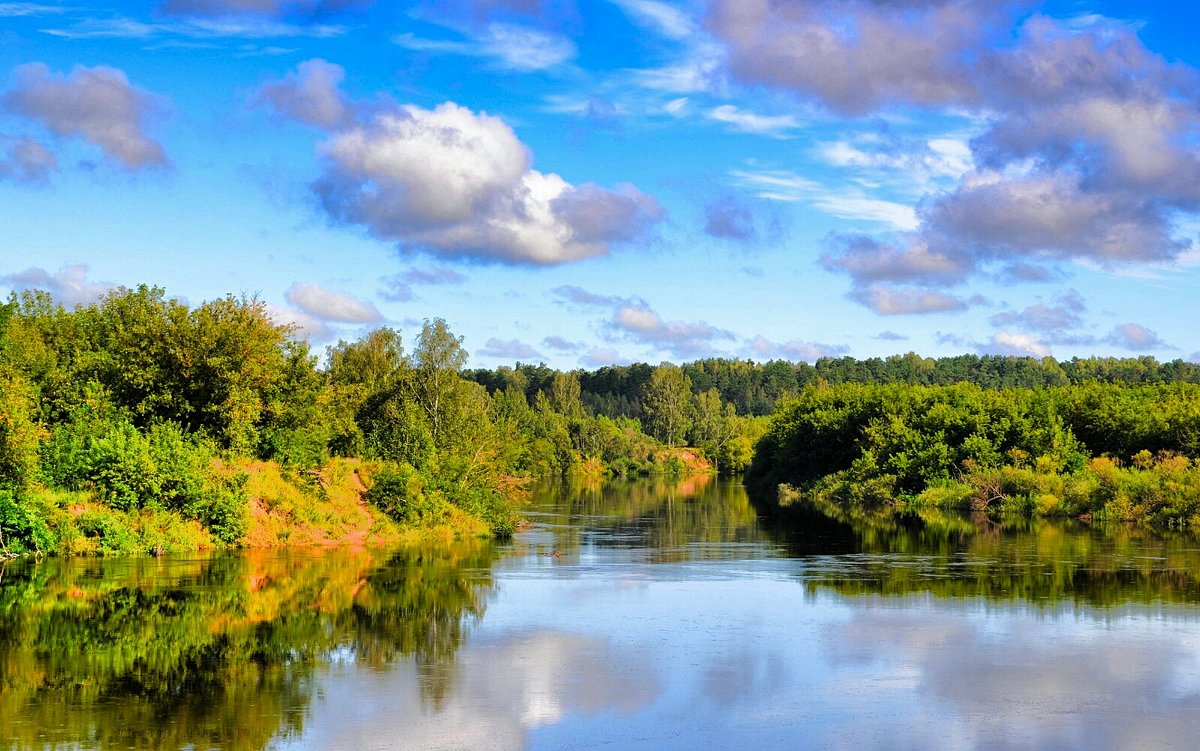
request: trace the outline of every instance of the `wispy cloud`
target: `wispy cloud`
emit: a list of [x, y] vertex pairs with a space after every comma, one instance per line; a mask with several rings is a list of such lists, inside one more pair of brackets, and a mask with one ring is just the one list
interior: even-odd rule
[[724, 104], [711, 109], [707, 112], [707, 116], [715, 121], [727, 124], [737, 131], [747, 133], [766, 135], [777, 138], [789, 138], [791, 131], [799, 127], [800, 123], [794, 115], [761, 115], [743, 110], [732, 104]]
[[915, 210], [912, 206], [864, 195], [861, 190], [850, 188], [831, 188], [811, 179], [786, 170], [772, 169], [749, 170], [737, 169], [729, 171], [736, 184], [753, 190], [758, 197], [769, 200], [788, 202], [803, 202], [829, 214], [841, 218], [882, 223], [900, 230], [912, 230], [920, 225]]
[[577, 53], [574, 43], [565, 37], [535, 29], [507, 23], [492, 23], [464, 39], [454, 40], [431, 39], [419, 37], [411, 33], [403, 33], [392, 38], [393, 43], [408, 50], [437, 54], [463, 55], [488, 59], [495, 68], [519, 72], [529, 72], [551, 69], [571, 61]]
[[697, 32], [697, 27], [692, 18], [679, 8], [669, 4], [655, 0], [609, 0], [628, 14], [635, 22], [668, 38], [678, 40], [686, 39]]

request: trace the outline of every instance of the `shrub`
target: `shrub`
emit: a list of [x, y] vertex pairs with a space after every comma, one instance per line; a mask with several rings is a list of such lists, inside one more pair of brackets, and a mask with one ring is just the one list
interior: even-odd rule
[[450, 512], [440, 492], [427, 493], [425, 477], [408, 463], [396, 464], [387, 463], [374, 475], [373, 483], [367, 494], [367, 499], [381, 511], [399, 523], [409, 525], [435, 525], [447, 521]]
[[16, 555], [51, 552], [57, 546], [57, 538], [46, 524], [45, 509], [32, 508], [31, 502], [22, 502], [9, 491], [0, 489], [0, 552]]

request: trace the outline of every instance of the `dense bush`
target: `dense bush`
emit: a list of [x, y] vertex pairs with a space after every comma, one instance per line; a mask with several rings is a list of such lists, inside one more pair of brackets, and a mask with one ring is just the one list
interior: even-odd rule
[[1200, 469], [1192, 462], [1200, 453], [1200, 386], [1189, 384], [1138, 386], [1092, 383], [1035, 390], [1019, 389], [986, 390], [967, 384], [943, 387], [856, 385], [811, 387], [777, 414], [767, 435], [760, 441], [750, 476], [757, 484], [795, 483], [848, 502], [892, 502], [958, 506], [1002, 512], [1086, 515], [1098, 518], [1143, 520], [1156, 525], [1200, 525]]

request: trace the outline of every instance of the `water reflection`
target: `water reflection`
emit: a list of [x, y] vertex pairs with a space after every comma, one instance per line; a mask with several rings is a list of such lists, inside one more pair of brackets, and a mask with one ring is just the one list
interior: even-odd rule
[[636, 651], [616, 648], [612, 641], [560, 631], [535, 629], [475, 640], [462, 654], [454, 670], [453, 691], [433, 714], [420, 711], [414, 674], [402, 669], [379, 674], [348, 670], [335, 671], [323, 685], [322, 697], [314, 706], [310, 725], [314, 731], [278, 745], [282, 749], [480, 749], [518, 749], [527, 747], [534, 732], [570, 722], [611, 714], [627, 718], [651, 703], [660, 692], [653, 675], [647, 675], [647, 662]]
[[799, 504], [775, 513], [768, 523], [788, 554], [803, 560], [806, 585], [813, 588], [831, 588], [846, 595], [927, 593], [940, 597], [978, 597], [1047, 607], [1065, 601], [1108, 608], [1129, 603], [1200, 603], [1200, 545], [1193, 535], [1159, 533], [1117, 524], [1102, 528], [1068, 520], [1016, 519], [1000, 523], [981, 515], [973, 517], [933, 510], [897, 517], [889, 510], [845, 509], [830, 505]]
[[377, 669], [410, 654], [420, 670], [423, 696], [435, 705], [447, 694], [453, 671], [449, 669], [467, 623], [482, 616], [492, 584], [489, 571], [496, 552], [486, 545], [474, 544], [397, 552], [339, 551], [317, 554], [256, 551], [201, 560], [153, 559], [64, 559], [6, 564], [0, 596], [0, 743], [17, 749], [82, 744], [104, 748], [183, 748], [189, 744], [230, 749], [261, 749], [274, 734], [301, 734], [315, 669], [334, 658]]
[[652, 564], [737, 557], [737, 545], [766, 541], [758, 526], [758, 514], [743, 488], [737, 483], [703, 475], [682, 479], [653, 478], [636, 480], [588, 481], [548, 484], [535, 489], [529, 516], [538, 523], [540, 534], [529, 535], [523, 542], [537, 547], [537, 552], [555, 554], [568, 563], [579, 563], [581, 552], [598, 548], [643, 551], [639, 559]]
[[700, 479], [542, 488], [528, 512], [534, 526], [505, 545], [473, 543], [398, 551], [252, 552], [197, 560], [140, 558], [9, 562], [0, 572], [0, 748], [425, 749], [690, 748], [1189, 748], [1200, 734], [1199, 550], [1192, 538], [1044, 522], [998, 525], [986, 519], [931, 513], [900, 518], [869, 511], [801, 506], [764, 520], [737, 484]]

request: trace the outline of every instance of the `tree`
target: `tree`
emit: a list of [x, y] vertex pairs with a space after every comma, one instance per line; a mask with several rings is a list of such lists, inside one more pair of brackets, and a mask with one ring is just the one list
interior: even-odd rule
[[643, 416], [652, 435], [672, 448], [682, 441], [691, 422], [689, 412], [691, 401], [691, 381], [677, 365], [664, 363], [654, 369], [643, 390], [642, 397]]
[[553, 376], [547, 396], [554, 410], [567, 417], [573, 419], [581, 418], [584, 413], [581, 397], [581, 388], [579, 379], [575, 373], [566, 373], [556, 372]]
[[462, 346], [462, 338], [453, 336], [443, 318], [436, 318], [425, 322], [413, 353], [412, 360], [413, 369], [409, 377], [405, 380], [410, 394], [427, 418], [431, 439], [435, 447], [441, 447], [450, 404], [456, 392], [461, 390], [459, 372], [467, 362], [468, 354]]
[[693, 411], [694, 419], [691, 427], [692, 445], [704, 450], [708, 457], [719, 465], [722, 457], [722, 451], [725, 445], [734, 435], [734, 422], [736, 414], [733, 404], [723, 404], [717, 389], [713, 387], [696, 395], [693, 402]]
[[327, 376], [330, 383], [338, 387], [353, 384], [363, 386], [367, 395], [391, 385], [397, 374], [406, 366], [400, 333], [389, 327], [382, 327], [372, 331], [362, 338], [353, 342], [340, 341], [327, 349], [328, 361]]

